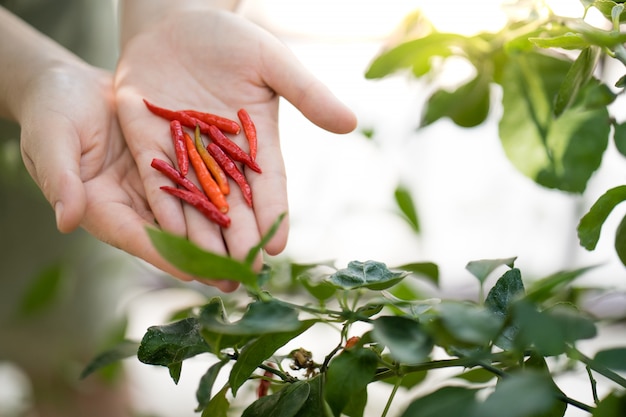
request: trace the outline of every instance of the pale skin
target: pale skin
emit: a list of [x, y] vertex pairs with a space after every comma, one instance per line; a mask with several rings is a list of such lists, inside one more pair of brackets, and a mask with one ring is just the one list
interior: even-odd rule
[[[88, 65], [0, 9], [0, 35], [17, 41], [0, 43], [0, 73], [9, 75], [0, 79], [0, 115], [16, 120], [22, 127], [21, 148], [26, 166], [55, 211], [58, 230], [68, 232], [80, 226], [101, 240], [140, 258], [182, 280], [197, 279], [172, 267], [153, 248], [145, 231], [146, 226], [154, 227], [156, 220], [163, 229], [185, 236], [209, 251], [242, 259], [281, 213], [287, 213], [286, 175], [279, 143], [278, 106], [281, 95], [317, 125], [335, 133], [350, 133], [356, 126], [355, 116], [273, 36], [231, 11], [237, 6], [235, 1], [188, 0], [172, 2], [165, 0], [121, 0], [121, 55], [114, 75]], [[155, 157], [175, 162], [168, 123], [151, 114], [144, 106], [143, 97], [163, 107], [202, 109], [236, 118], [236, 111], [244, 106], [255, 120], [259, 138], [257, 161], [264, 173], [246, 172], [254, 195], [254, 210], [247, 207], [235, 186], [229, 198], [231, 227], [221, 230], [189, 206], [159, 190], [159, 186], [170, 182], [149, 165]], [[281, 253], [287, 243], [288, 215], [275, 236], [264, 249], [269, 254]], [[237, 289], [236, 283], [214, 277], [208, 283], [226, 291]], [[236, 140], [245, 148], [245, 140], [241, 134]]]

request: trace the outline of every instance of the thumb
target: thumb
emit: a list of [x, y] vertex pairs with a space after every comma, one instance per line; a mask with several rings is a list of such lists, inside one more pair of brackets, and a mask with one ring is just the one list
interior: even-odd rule
[[[21, 145], [23, 159], [27, 169], [55, 211], [57, 227], [61, 233], [69, 233], [79, 226], [86, 210], [86, 195], [83, 183], [80, 177], [80, 142], [74, 129], [64, 123], [56, 122], [50, 123], [40, 120], [36, 123], [22, 125]], [[50, 132], [55, 132], [52, 138]]]
[[330, 91], [327, 86], [314, 76], [285, 45], [281, 45], [277, 48], [273, 48], [270, 59], [265, 61], [273, 64], [264, 69], [264, 78], [268, 85], [278, 94], [287, 100], [312, 122], [322, 128], [335, 133], [348, 133], [356, 129], [357, 119], [353, 112]]
[[64, 233], [68, 233], [74, 230], [80, 225], [86, 210], [86, 196], [83, 183], [77, 174], [73, 170], [67, 169], [60, 169], [56, 175], [57, 181], [52, 180], [51, 197], [49, 200], [53, 205], [58, 230]]

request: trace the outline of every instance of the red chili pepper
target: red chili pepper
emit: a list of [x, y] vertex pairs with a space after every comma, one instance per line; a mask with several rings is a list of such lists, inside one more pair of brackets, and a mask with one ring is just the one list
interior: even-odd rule
[[237, 113], [238, 117], [240, 121], [245, 135], [248, 141], [249, 147], [249, 154], [253, 161], [256, 159], [257, 149], [257, 136], [256, 127], [249, 114], [246, 110], [242, 108]]
[[174, 120], [178, 120], [183, 126], [193, 129], [197, 126], [199, 126], [202, 133], [208, 133], [209, 127], [210, 125], [202, 121], [190, 116], [182, 111], [177, 111], [157, 106], [149, 102], [145, 99], [143, 99], [146, 106], [152, 113], [162, 118], [170, 121]]
[[240, 127], [236, 121], [215, 114], [193, 110], [179, 110], [182, 112], [192, 117], [209, 125], [214, 125], [223, 131], [229, 133], [234, 134], [238, 134], [240, 131]]
[[179, 185], [190, 191], [197, 193], [204, 196], [203, 192], [191, 181], [185, 177], [171, 165], [165, 161], [160, 159], [154, 158], [151, 163], [151, 166], [162, 173], [174, 182]]
[[222, 227], [226, 228], [230, 226], [230, 218], [222, 212], [212, 203], [209, 200], [206, 196], [199, 194], [190, 191], [169, 186], [161, 186], [160, 188], [170, 194], [183, 200], [197, 209], [210, 220]]
[[215, 143], [234, 160], [243, 163], [256, 172], [261, 173], [261, 169], [256, 162], [235, 143], [223, 134], [217, 127], [210, 125], [209, 127], [208, 134]]
[[170, 123], [170, 127], [172, 139], [173, 140], [176, 157], [179, 171], [183, 176], [187, 176], [189, 164], [188, 153], [184, 138], [182, 126], [179, 120], [171, 120]]
[[211, 202], [216, 205], [219, 210], [223, 213], [228, 212], [228, 204], [224, 195], [215, 181], [201, 157], [196, 148], [193, 140], [187, 132], [184, 132], [184, 135], [188, 150], [190, 162], [198, 178], [199, 183]]
[[207, 150], [228, 175], [231, 176], [241, 189], [243, 196], [248, 206], [252, 207], [252, 191], [244, 175], [238, 168], [232, 159], [216, 144], [212, 142], [208, 144]]
[[361, 338], [357, 336], [353, 336], [348, 339], [345, 344], [345, 349], [349, 349], [353, 347], [359, 343], [360, 339]]
[[196, 127], [195, 132], [195, 146], [197, 151], [214, 178], [223, 194], [227, 196], [230, 192], [230, 188], [227, 177], [223, 169], [214, 158], [207, 150], [204, 146], [200, 133], [199, 127]]
[[[260, 398], [266, 396], [269, 390], [270, 384], [271, 386], [271, 381], [268, 379], [261, 379], [259, 383], [259, 385], [257, 389], [257, 397]], [[272, 378], [274, 374], [270, 371], [266, 370], [263, 375], [266, 378]], [[271, 363], [267, 363], [267, 365], [273, 368], [275, 368], [275, 366]]]

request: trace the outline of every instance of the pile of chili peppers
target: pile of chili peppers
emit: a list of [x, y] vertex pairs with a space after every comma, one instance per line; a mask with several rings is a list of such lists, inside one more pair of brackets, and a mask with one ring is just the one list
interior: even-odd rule
[[[263, 172], [256, 162], [257, 144], [256, 127], [247, 111], [241, 108], [237, 113], [241, 126], [235, 121], [215, 114], [194, 110], [172, 110], [157, 106], [144, 99], [145, 106], [154, 114], [170, 122], [170, 130], [176, 157], [177, 168], [168, 162], [157, 158], [152, 159], [151, 166], [162, 173], [180, 187], [166, 185], [159, 187], [164, 191], [184, 201], [197, 209], [206, 217], [220, 226], [225, 228], [229, 227], [231, 221], [228, 215], [229, 206], [226, 197], [230, 192], [229, 176], [240, 189], [247, 205], [253, 207], [252, 192], [244, 173], [237, 167], [237, 162], [258, 173]], [[247, 153], [226, 135], [238, 135], [242, 130], [248, 142], [249, 152]], [[199, 187], [187, 177], [191, 168], [195, 173]], [[193, 129], [193, 138], [185, 129]], [[209, 138], [206, 146], [202, 134]]]

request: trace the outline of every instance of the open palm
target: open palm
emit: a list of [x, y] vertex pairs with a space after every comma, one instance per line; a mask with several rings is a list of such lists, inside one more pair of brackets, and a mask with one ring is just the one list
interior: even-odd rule
[[[321, 83], [305, 70], [288, 49], [271, 35], [237, 15], [208, 9], [182, 12], [169, 15], [147, 30], [131, 38], [124, 46], [116, 72], [116, 93], [120, 123], [146, 190], [147, 199], [158, 222], [164, 229], [186, 236], [211, 252], [227, 254], [239, 259], [243, 258], [281, 213], [287, 212], [286, 180], [278, 133], [278, 110], [279, 96], [283, 96], [320, 127], [339, 133], [350, 132], [355, 126], [354, 116]], [[229, 196], [231, 227], [222, 230], [193, 210], [160, 190], [159, 186], [169, 181], [149, 166], [154, 157], [176, 162], [167, 120], [158, 119], [144, 107], [143, 98], [155, 104], [172, 109], [199, 109], [235, 119], [238, 108], [246, 108], [256, 123], [259, 140], [257, 162], [263, 170], [262, 174], [245, 171], [253, 192], [254, 208], [249, 208], [235, 186]], [[288, 224], [287, 219], [265, 249], [271, 254], [280, 253], [287, 243]], [[239, 134], [235, 139], [245, 150], [245, 138]]]

